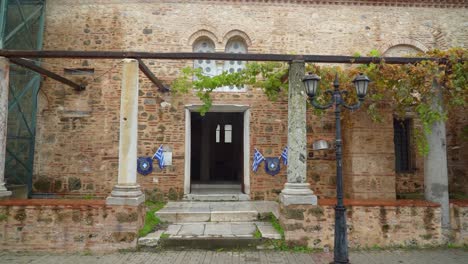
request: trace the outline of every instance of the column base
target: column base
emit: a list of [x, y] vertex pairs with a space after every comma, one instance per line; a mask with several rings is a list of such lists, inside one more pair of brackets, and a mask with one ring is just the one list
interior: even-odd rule
[[313, 192], [310, 188], [308, 183], [286, 183], [285, 186], [280, 195], [280, 200], [282, 204], [287, 205], [298, 205], [303, 204], [310, 205], [317, 205], [317, 196], [313, 194]]
[[7, 190], [3, 182], [1, 185], [0, 183], [0, 199], [5, 199], [12, 195], [12, 192]]
[[109, 197], [107, 197], [106, 202], [107, 205], [122, 205], [137, 206], [145, 201], [145, 195], [143, 194], [139, 185], [115, 185]]

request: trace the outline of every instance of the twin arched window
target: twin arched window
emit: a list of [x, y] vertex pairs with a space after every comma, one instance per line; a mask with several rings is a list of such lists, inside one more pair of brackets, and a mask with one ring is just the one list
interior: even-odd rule
[[[218, 63], [213, 60], [194, 60], [194, 68], [201, 68], [204, 75], [209, 76], [214, 76], [226, 71], [230, 73], [238, 72], [245, 68], [246, 62], [244, 61], [226, 61], [223, 63]], [[227, 43], [225, 49], [225, 53], [247, 53], [247, 46], [245, 42], [242, 38], [238, 37], [232, 37]], [[215, 46], [214, 42], [210, 39], [206, 37], [201, 37], [194, 42], [193, 47], [193, 52], [215, 52]], [[239, 87], [231, 86], [226, 87], [221, 87], [216, 89], [215, 91], [222, 92], [241, 92], [245, 91], [245, 87], [241, 86]]]

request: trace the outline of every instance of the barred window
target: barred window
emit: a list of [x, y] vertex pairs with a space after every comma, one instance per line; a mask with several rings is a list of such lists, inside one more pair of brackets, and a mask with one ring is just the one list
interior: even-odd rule
[[[204, 75], [209, 76], [213, 76], [217, 75], [217, 72], [216, 61], [212, 60], [203, 60], [199, 59], [194, 61], [194, 68], [198, 68], [202, 69]], [[195, 52], [210, 53], [215, 52], [215, 46], [214, 42], [210, 39], [205, 37], [203, 37], [194, 42], [193, 47], [193, 52]]]
[[[229, 40], [226, 46], [225, 51], [227, 53], [236, 53], [243, 54], [247, 53], [247, 46], [244, 40], [241, 38], [236, 37]], [[245, 68], [246, 62], [244, 61], [225, 61], [223, 66], [223, 70], [230, 73], [239, 72]], [[236, 92], [240, 92], [245, 91], [245, 86], [228, 86], [226, 87], [222, 87], [217, 89], [217, 91]]]
[[394, 132], [394, 137], [395, 159], [395, 171], [398, 173], [410, 172], [411, 168], [410, 137], [411, 119], [407, 119], [401, 120], [395, 119], [393, 120]]

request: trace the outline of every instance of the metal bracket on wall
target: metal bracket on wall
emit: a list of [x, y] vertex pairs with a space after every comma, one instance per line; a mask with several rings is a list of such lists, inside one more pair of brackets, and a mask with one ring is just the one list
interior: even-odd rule
[[23, 67], [27, 68], [40, 74], [51, 78], [55, 80], [71, 87], [78, 91], [82, 91], [85, 90], [86, 86], [82, 84], [78, 84], [57, 74], [38, 66], [32, 62], [29, 61], [24, 59], [18, 58], [8, 58], [11, 62]]

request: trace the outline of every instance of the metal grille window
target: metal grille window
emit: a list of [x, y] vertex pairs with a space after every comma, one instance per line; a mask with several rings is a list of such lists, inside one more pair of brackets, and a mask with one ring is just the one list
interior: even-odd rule
[[400, 120], [394, 119], [393, 123], [394, 127], [394, 136], [395, 158], [395, 170], [397, 173], [408, 172], [411, 170], [410, 149], [410, 134], [411, 120], [409, 119]]
[[[204, 75], [209, 76], [213, 76], [217, 75], [217, 70], [216, 61], [212, 60], [203, 60], [199, 59], [201, 60], [195, 60], [194, 63], [194, 68], [198, 68], [202, 69]], [[199, 39], [193, 44], [193, 51], [196, 52], [207, 53], [211, 53], [215, 52], [215, 46], [214, 42], [207, 38], [204, 37]]]
[[[229, 40], [224, 51], [227, 53], [238, 53], [243, 54], [247, 53], [247, 46], [242, 38], [236, 38]], [[230, 73], [239, 72], [246, 67], [246, 61], [224, 61], [223, 71], [226, 71]], [[245, 92], [245, 86], [227, 86], [216, 89], [216, 91], [235, 92]]]

